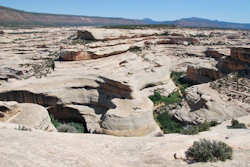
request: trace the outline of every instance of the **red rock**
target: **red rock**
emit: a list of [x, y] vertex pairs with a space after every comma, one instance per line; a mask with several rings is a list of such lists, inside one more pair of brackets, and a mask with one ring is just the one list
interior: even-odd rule
[[241, 61], [241, 62], [250, 63], [250, 48], [244, 48], [238, 47], [240, 48], [231, 48], [231, 56], [233, 59]]
[[208, 49], [208, 50], [204, 52], [207, 57], [211, 57], [217, 59], [222, 57], [226, 55], [220, 53], [217, 51], [212, 49]]
[[76, 52], [74, 51], [67, 51], [63, 53], [62, 53], [60, 57], [61, 60], [64, 61], [73, 61], [88, 60], [93, 59], [93, 54], [89, 52], [81, 51]]

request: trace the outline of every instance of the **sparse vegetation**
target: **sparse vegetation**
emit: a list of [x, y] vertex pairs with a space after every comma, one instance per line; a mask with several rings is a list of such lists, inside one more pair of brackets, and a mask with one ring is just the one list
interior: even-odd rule
[[202, 139], [199, 141], [194, 142], [192, 146], [186, 151], [186, 155], [187, 159], [191, 162], [211, 162], [219, 161], [224, 161], [228, 159], [232, 159], [232, 155], [233, 151], [232, 148], [223, 142], [219, 141], [212, 141], [204, 139]]
[[139, 46], [135, 46], [131, 48], [130, 47], [129, 51], [134, 53], [141, 52], [142, 52], [142, 48], [138, 47]]
[[183, 95], [185, 91], [185, 89], [186, 89], [194, 84], [186, 80], [182, 77], [184, 74], [183, 72], [175, 72], [175, 71], [171, 73], [171, 77], [174, 82], [178, 88], [179, 88]]
[[186, 135], [194, 135], [200, 133], [198, 132], [208, 131], [210, 128], [211, 127], [218, 125], [218, 124], [216, 121], [206, 122], [196, 125], [185, 125], [180, 122], [167, 112], [166, 112], [158, 114], [154, 113], [154, 115], [156, 122], [157, 122], [164, 133], [180, 133]]
[[237, 120], [232, 119], [231, 124], [232, 125], [227, 127], [229, 128], [236, 129], [246, 129], [246, 125], [243, 123], [241, 123]]
[[171, 94], [168, 97], [164, 96], [160, 96], [162, 95], [158, 92], [156, 91], [155, 90], [154, 95], [150, 96], [149, 97], [154, 104], [155, 105], [162, 103], [166, 103], [164, 104], [166, 105], [177, 103], [180, 103], [182, 99], [181, 96], [178, 91], [175, 92]]
[[165, 112], [158, 115], [156, 114], [153, 116], [155, 116], [156, 122], [157, 122], [164, 133], [180, 133], [183, 129], [183, 125], [171, 116], [168, 112]]
[[18, 125], [18, 128], [17, 126], [16, 130], [25, 131], [31, 131], [31, 128], [28, 128], [22, 125]]
[[55, 128], [59, 127], [61, 124], [58, 120], [56, 120], [52, 114], [48, 115], [50, 116], [52, 124], [56, 127]]
[[76, 128], [70, 125], [66, 124], [62, 124], [57, 127], [58, 132], [71, 133], [77, 133], [77, 132]]
[[96, 40], [85, 40], [79, 39], [75, 39], [73, 40], [72, 40], [70, 44], [73, 45], [79, 45], [77, 44], [81, 45], [85, 45], [93, 42], [96, 42]]
[[67, 122], [56, 120], [52, 114], [50, 114], [51, 121], [52, 123], [59, 132], [75, 133], [85, 133], [85, 130], [83, 124], [78, 122]]
[[206, 122], [196, 125], [189, 125], [183, 128], [183, 131], [182, 129], [181, 134], [190, 135], [194, 135], [200, 133], [198, 132], [202, 132], [210, 130], [210, 127], [213, 127], [219, 124], [219, 123], [215, 121], [210, 121], [212, 122]]

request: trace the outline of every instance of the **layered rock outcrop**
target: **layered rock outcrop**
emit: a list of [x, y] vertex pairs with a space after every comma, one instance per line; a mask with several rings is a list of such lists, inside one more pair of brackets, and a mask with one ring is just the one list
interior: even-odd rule
[[61, 80], [54, 80], [50, 81], [45, 79], [41, 82], [33, 82], [31, 87], [28, 85], [23, 85], [9, 91], [5, 90], [1, 90], [0, 96], [0, 100], [5, 101], [16, 101], [22, 103], [34, 103], [48, 107], [48, 111], [55, 116], [56, 119], [67, 121], [74, 121], [86, 124], [87, 131], [94, 133], [103, 133], [121, 136], [140, 136], [147, 135], [160, 130], [154, 121], [152, 113], [153, 105], [149, 99], [141, 96], [132, 90], [130, 86], [116, 81], [101, 77], [95, 76], [90, 76], [85, 78], [61, 78]]
[[205, 51], [205, 55], [208, 57], [213, 57], [211, 58], [219, 59], [223, 57], [224, 56], [226, 56], [224, 54], [220, 53], [216, 50], [212, 49], [209, 49]]
[[231, 48], [231, 52], [230, 56], [227, 57], [220, 60], [218, 64], [218, 67], [223, 71], [227, 73], [235, 71], [248, 70], [250, 66], [250, 48], [233, 47], [235, 48]]
[[59, 60], [64, 61], [75, 61], [86, 60], [97, 59], [112, 56], [120, 54], [127, 52], [130, 48], [132, 46], [125, 44], [123, 45], [111, 46], [104, 49], [93, 49], [89, 51], [70, 51], [64, 51], [60, 53], [60, 55]]
[[200, 66], [188, 66], [187, 71], [187, 78], [193, 82], [198, 83], [205, 83], [213, 81], [218, 79], [222, 77], [223, 75], [217, 68], [210, 66], [204, 66], [206, 67]]
[[231, 57], [236, 60], [238, 60], [245, 63], [250, 63], [250, 48], [239, 48], [233, 47], [235, 48], [231, 48]]

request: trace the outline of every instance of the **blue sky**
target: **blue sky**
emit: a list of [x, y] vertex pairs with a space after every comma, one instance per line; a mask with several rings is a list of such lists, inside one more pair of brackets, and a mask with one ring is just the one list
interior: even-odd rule
[[0, 5], [6, 6], [27, 11], [51, 13], [64, 14], [85, 15], [92, 16], [115, 17], [121, 17], [134, 19], [151, 18], [157, 20], [173, 20], [182, 18], [193, 17], [200, 17], [204, 18], [235, 22], [250, 23], [250, 0], [0, 0]]

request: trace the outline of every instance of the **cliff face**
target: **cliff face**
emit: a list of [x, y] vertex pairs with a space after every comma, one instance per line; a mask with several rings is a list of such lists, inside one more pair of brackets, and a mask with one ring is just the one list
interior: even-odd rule
[[236, 60], [238, 60], [244, 63], [250, 63], [250, 48], [231, 48], [231, 57]]
[[230, 56], [229, 56], [225, 58], [220, 60], [218, 64], [218, 67], [222, 69], [225, 72], [230, 72], [242, 70], [247, 70], [249, 68], [250, 64], [250, 48], [243, 48], [240, 47], [236, 48], [231, 48], [231, 52]]
[[98, 25], [117, 25], [138, 24], [143, 24], [143, 22], [141, 21], [127, 19], [117, 18], [92, 17], [83, 16], [63, 15], [47, 14], [33, 13], [16, 10], [10, 8], [2, 7], [0, 5], [0, 19], [1, 25], [49, 25], [53, 26], [58, 25]]

